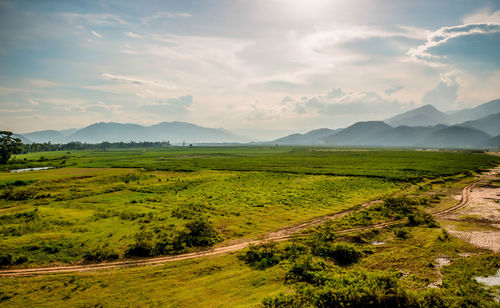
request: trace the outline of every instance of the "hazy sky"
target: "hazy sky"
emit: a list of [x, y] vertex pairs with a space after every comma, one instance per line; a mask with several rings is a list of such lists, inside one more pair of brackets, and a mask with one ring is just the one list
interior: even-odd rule
[[360, 120], [381, 119], [429, 102], [444, 111], [473, 106], [500, 97], [500, 1], [400, 1], [311, 0], [153, 1], [0, 1], [0, 128], [21, 132], [37, 130], [82, 127], [95, 122], [108, 121], [152, 124], [164, 121], [185, 121], [212, 127], [251, 129], [260, 132], [273, 129], [300, 131], [320, 127], [339, 128]]

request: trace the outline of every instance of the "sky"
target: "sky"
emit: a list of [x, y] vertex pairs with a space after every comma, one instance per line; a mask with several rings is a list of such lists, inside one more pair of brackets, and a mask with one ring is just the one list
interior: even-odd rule
[[431, 104], [444, 112], [475, 106], [500, 97], [500, 1], [464, 0], [422, 1], [303, 0], [89, 1], [46, 1], [0, 0], [0, 128], [20, 133], [39, 130], [79, 128], [98, 122], [114, 122], [150, 125], [165, 121], [183, 121], [209, 127], [223, 128], [257, 138], [276, 137], [288, 132], [303, 132], [320, 127], [341, 128], [361, 120], [380, 120], [425, 104]]

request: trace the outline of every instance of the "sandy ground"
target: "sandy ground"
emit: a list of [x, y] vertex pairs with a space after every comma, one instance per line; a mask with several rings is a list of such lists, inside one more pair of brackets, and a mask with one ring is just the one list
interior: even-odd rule
[[[490, 182], [483, 185], [474, 187], [471, 190], [468, 205], [449, 216], [449, 220], [460, 221], [467, 221], [471, 222], [471, 231], [458, 231], [455, 226], [451, 225], [447, 227], [447, 231], [451, 234], [456, 236], [478, 247], [488, 249], [500, 254], [500, 185]], [[500, 179], [500, 168], [495, 168], [492, 172], [493, 178]], [[481, 230], [473, 230], [473, 227], [476, 223], [481, 225]], [[488, 228], [488, 230], [483, 229]]]

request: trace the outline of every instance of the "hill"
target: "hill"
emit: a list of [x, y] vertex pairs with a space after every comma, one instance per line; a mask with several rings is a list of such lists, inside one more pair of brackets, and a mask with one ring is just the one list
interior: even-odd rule
[[133, 141], [146, 141], [148, 137], [144, 127], [136, 124], [124, 124], [111, 122], [109, 123], [100, 122], [91, 125], [84, 128], [65, 138], [65, 141], [76, 141], [90, 143], [98, 143], [106, 141], [111, 142], [118, 142], [122, 141], [126, 142]]
[[392, 129], [382, 131], [374, 135], [370, 138], [372, 143], [376, 145], [388, 147], [412, 147], [416, 145], [421, 140], [434, 132], [444, 128], [447, 126], [441, 125], [437, 125], [435, 126], [418, 127], [400, 126], [396, 127]]
[[491, 138], [485, 141], [481, 144], [481, 146], [487, 148], [491, 148], [500, 149], [500, 135], [497, 136], [492, 138]]
[[470, 127], [478, 129], [483, 131], [493, 136], [500, 135], [500, 111], [499, 113], [493, 114], [476, 120], [470, 121], [465, 122], [460, 124], [460, 126]]
[[106, 141], [110, 142], [149, 141], [169, 141], [174, 143], [183, 142], [193, 143], [208, 142], [231, 142], [240, 141], [240, 138], [224, 130], [198, 126], [190, 123], [178, 122], [164, 122], [150, 126], [143, 126], [136, 124], [106, 123], [102, 122], [88, 126], [77, 131], [63, 140], [67, 142], [74, 141], [93, 143], [98, 143]]
[[448, 114], [448, 118], [449, 122], [455, 124], [478, 119], [489, 116], [490, 115], [495, 114], [500, 112], [500, 98], [486, 103], [473, 108], [465, 109]]
[[473, 128], [457, 126], [451, 126], [438, 130], [419, 141], [417, 145], [428, 147], [460, 148], [477, 146], [477, 145], [482, 143], [491, 138], [492, 137], [482, 131]]
[[355, 146], [360, 146], [377, 145], [371, 141], [371, 137], [380, 133], [387, 130], [391, 130], [393, 128], [391, 126], [381, 121], [368, 121], [366, 122], [358, 122], [334, 134], [320, 139], [325, 145]]
[[234, 135], [226, 130], [220, 129], [202, 127], [190, 123], [180, 122], [163, 122], [158, 124], [146, 127], [146, 131], [153, 141], [167, 141], [176, 142], [203, 143], [228, 142], [234, 142], [241, 141], [242, 138]]
[[283, 145], [314, 145], [320, 143], [320, 139], [326, 137], [335, 133], [342, 129], [335, 130], [326, 128], [322, 128], [320, 129], [313, 130], [303, 134], [294, 134], [283, 137], [275, 140], [271, 142], [276, 144]]
[[39, 131], [28, 133], [23, 134], [23, 136], [31, 140], [36, 143], [45, 143], [49, 142], [54, 143], [59, 143], [63, 141], [64, 139], [64, 135], [60, 132], [56, 130], [42, 130], [44, 131]]
[[393, 126], [433, 126], [439, 124], [445, 124], [447, 121], [447, 115], [444, 113], [438, 110], [432, 105], [426, 105], [421, 107], [420, 107], [401, 114], [395, 116], [384, 121], [386, 123]]

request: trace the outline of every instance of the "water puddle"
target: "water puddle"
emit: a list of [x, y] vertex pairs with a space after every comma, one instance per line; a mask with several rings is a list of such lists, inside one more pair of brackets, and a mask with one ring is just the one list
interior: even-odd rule
[[50, 166], [48, 167], [36, 167], [32, 168], [16, 169], [10, 170], [10, 173], [15, 173], [31, 171], [35, 171], [51, 169], [55, 168]]

